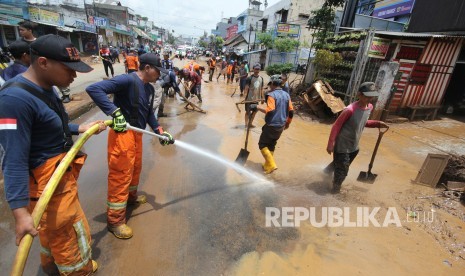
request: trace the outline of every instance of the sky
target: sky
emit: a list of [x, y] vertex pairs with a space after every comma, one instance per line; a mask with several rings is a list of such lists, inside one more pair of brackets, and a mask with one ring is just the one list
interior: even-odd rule
[[[175, 31], [174, 35], [193, 36], [197, 37], [203, 35], [205, 30], [210, 36], [211, 30], [216, 28], [216, 23], [220, 21], [223, 14], [223, 18], [236, 17], [248, 8], [249, 0], [120, 0], [121, 4], [134, 10], [136, 14], [147, 17], [158, 26]], [[268, 7], [280, 1], [278, 0], [268, 0]], [[261, 10], [265, 9], [262, 3]], [[264, 0], [260, 1], [264, 4]]]

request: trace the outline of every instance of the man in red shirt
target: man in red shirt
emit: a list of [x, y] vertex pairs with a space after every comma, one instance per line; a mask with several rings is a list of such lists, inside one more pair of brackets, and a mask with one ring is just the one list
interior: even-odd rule
[[191, 96], [196, 95], [198, 98], [200, 103], [202, 102], [201, 93], [201, 80], [202, 80], [200, 75], [194, 71], [189, 71], [185, 68], [183, 73], [185, 77], [186, 75], [186, 80], [190, 82], [189, 91], [185, 91], [185, 97], [188, 98]]
[[109, 67], [110, 69], [112, 77], [114, 77], [114, 70], [112, 65], [111, 56], [110, 50], [108, 49], [106, 45], [103, 45], [99, 52], [100, 57], [102, 58], [105, 72], [106, 76], [109, 77], [108, 70]]

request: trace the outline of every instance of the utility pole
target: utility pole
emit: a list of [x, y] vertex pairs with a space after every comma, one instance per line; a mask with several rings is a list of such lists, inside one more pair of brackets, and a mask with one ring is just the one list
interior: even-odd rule
[[248, 47], [248, 52], [250, 52], [250, 48], [251, 40], [250, 42], [251, 38], [251, 33], [253, 30], [252, 24], [250, 22], [249, 28], [249, 32]]

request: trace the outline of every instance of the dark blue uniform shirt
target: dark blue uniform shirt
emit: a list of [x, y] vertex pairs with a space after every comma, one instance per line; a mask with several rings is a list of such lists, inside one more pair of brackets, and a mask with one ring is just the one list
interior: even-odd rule
[[[59, 154], [64, 151], [64, 133], [60, 117], [41, 100], [30, 93], [18, 87], [9, 87], [0, 91], [0, 160], [4, 176], [6, 199], [12, 209], [28, 206], [29, 196], [29, 171], [43, 164], [46, 160]], [[7, 82], [22, 82], [34, 87], [53, 100], [61, 103], [55, 91], [51, 90], [45, 90], [20, 75], [19, 75]], [[72, 134], [78, 134], [78, 125], [74, 124], [69, 124], [70, 130]]]
[[[140, 78], [138, 77], [136, 72], [120, 75], [108, 80], [101, 81], [91, 85], [86, 88], [86, 91], [94, 101], [106, 115], [110, 115], [119, 107], [128, 123], [130, 120], [130, 115], [132, 108], [132, 103], [134, 100], [134, 88], [136, 84], [139, 88], [138, 121], [132, 126], [139, 128], [145, 129], [147, 124], [151, 127], [154, 132], [159, 133], [158, 130], [159, 125], [154, 115], [153, 109], [150, 111], [150, 98], [154, 93], [154, 87], [148, 83], [144, 84]], [[108, 99], [107, 94], [114, 94], [114, 102], [112, 102]]]

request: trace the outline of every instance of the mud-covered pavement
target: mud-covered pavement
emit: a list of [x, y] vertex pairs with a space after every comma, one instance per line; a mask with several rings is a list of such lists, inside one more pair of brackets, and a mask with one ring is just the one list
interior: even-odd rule
[[[378, 174], [375, 184], [365, 184], [355, 181], [359, 172], [366, 171], [377, 136], [377, 129], [366, 129], [361, 144], [361, 151], [351, 168], [340, 195], [329, 195], [330, 178], [321, 171], [332, 160], [325, 150], [330, 127], [296, 115], [290, 128], [283, 133], [276, 150], [275, 157], [279, 169], [266, 178], [273, 183], [257, 182], [217, 162], [173, 145], [162, 147], [156, 138], [144, 136], [144, 156], [140, 192], [147, 195], [148, 203], [130, 211], [128, 224], [134, 229], [134, 237], [129, 240], [118, 240], [106, 230], [106, 133], [91, 138], [84, 149], [89, 155], [79, 180], [81, 202], [90, 224], [93, 241], [93, 256], [100, 264], [99, 275], [412, 275], [463, 275], [465, 268], [465, 243], [463, 206], [456, 202], [447, 203], [455, 213], [437, 206], [444, 198], [417, 199], [416, 197], [436, 194], [435, 189], [411, 184], [428, 153], [452, 153], [465, 154], [464, 124], [450, 119], [393, 125], [384, 136], [372, 171]], [[165, 110], [169, 117], [159, 119], [163, 127], [177, 139], [217, 153], [229, 160], [234, 160], [245, 142], [244, 113], [238, 113], [234, 103], [240, 100], [238, 91], [231, 99], [235, 86], [215, 82], [202, 84], [204, 114], [185, 110], [182, 102], [172, 98], [167, 99]], [[320, 214], [324, 207], [350, 207], [352, 221], [356, 221], [357, 207], [380, 208], [376, 218], [382, 223], [390, 206], [396, 209], [402, 226], [374, 227], [314, 227], [308, 220], [297, 227], [266, 227], [265, 207], [294, 207], [315, 208]], [[2, 194], [0, 205], [0, 266], [5, 273], [10, 269], [15, 252], [13, 219]], [[263, 160], [257, 145], [261, 128], [252, 129], [249, 139], [249, 155], [246, 168], [260, 174]], [[25, 275], [40, 275], [39, 262], [39, 246], [36, 238], [26, 267]], [[422, 214], [434, 213], [433, 223], [419, 215], [417, 223], [406, 215], [410, 209]], [[106, 118], [100, 110], [94, 109], [79, 120], [84, 121]], [[258, 114], [255, 120], [257, 126], [263, 125], [264, 114]]]

